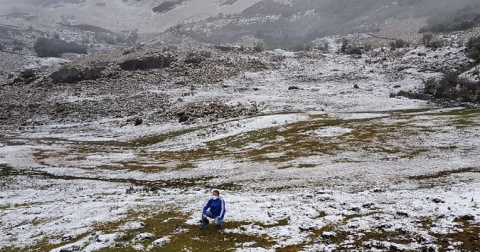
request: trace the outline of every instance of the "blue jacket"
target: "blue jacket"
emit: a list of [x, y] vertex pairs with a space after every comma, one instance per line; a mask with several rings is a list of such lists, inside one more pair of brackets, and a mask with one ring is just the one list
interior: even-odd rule
[[207, 203], [205, 207], [203, 209], [202, 215], [205, 215], [207, 210], [210, 208], [210, 212], [220, 220], [223, 220], [225, 213], [226, 209], [225, 208], [225, 203], [223, 199], [223, 198], [220, 197], [216, 200], [210, 199]]

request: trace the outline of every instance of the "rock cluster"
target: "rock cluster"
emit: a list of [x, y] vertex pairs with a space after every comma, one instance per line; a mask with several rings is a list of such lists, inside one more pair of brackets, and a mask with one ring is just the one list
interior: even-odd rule
[[52, 73], [50, 76], [51, 77], [53, 81], [57, 82], [66, 83], [71, 83], [80, 81], [85, 80], [95, 80], [101, 77], [102, 71], [105, 69], [101, 68], [93, 67], [88, 67], [85, 69], [81, 69], [73, 67], [74, 68], [63, 68], [57, 71]]
[[227, 104], [221, 101], [211, 101], [209, 102], [204, 102], [190, 103], [184, 106], [177, 108], [173, 109], [170, 113], [172, 113], [178, 118], [178, 122], [186, 124], [190, 124], [200, 119], [210, 121], [214, 121], [219, 119], [239, 117], [240, 116], [250, 116], [258, 113], [257, 103], [251, 103], [249, 107], [242, 104], [238, 104], [235, 106]]

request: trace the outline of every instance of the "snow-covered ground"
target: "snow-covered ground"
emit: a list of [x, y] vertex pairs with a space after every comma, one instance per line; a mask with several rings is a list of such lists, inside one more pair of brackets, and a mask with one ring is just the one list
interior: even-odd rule
[[[305, 55], [278, 50], [264, 53], [285, 57], [281, 68], [255, 72], [246, 72], [224, 81], [223, 86], [198, 85], [193, 96], [183, 96], [184, 103], [216, 99], [227, 100], [230, 104], [256, 102], [263, 112], [257, 116], [185, 125], [173, 122], [160, 125], [118, 126], [113, 118], [85, 124], [47, 125], [29, 129], [9, 129], [1, 134], [0, 145], [0, 221], [0, 250], [10, 251], [122, 251], [128, 248], [143, 251], [210, 251], [231, 249], [239, 251], [380, 251], [396, 249], [402, 251], [469, 250], [468, 241], [478, 236], [480, 170], [478, 166], [480, 150], [480, 112], [461, 109], [441, 109], [428, 102], [389, 97], [393, 91], [418, 89], [425, 78], [439, 75], [429, 68], [439, 57], [444, 59], [440, 64], [450, 64], [452, 60], [462, 61], [460, 48], [445, 48], [435, 51], [418, 49], [401, 49], [398, 58], [385, 57], [380, 49], [363, 58], [332, 53]], [[198, 230], [199, 213], [214, 187], [219, 189], [228, 206], [223, 230]], [[167, 91], [174, 95], [185, 93], [189, 86]]]

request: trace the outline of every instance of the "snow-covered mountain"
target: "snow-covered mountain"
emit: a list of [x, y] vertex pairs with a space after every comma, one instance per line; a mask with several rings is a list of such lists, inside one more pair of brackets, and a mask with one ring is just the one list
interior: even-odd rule
[[101, 0], [28, 0], [22, 1], [0, 0], [0, 24], [10, 26], [27, 28], [32, 27], [36, 29], [46, 31], [58, 29], [60, 24], [84, 24], [93, 25], [116, 32], [123, 30], [138, 30], [144, 33], [153, 33], [162, 31], [181, 22], [199, 21], [211, 17], [216, 17], [219, 13], [226, 14], [232, 14], [239, 13], [255, 4], [261, 0], [244, 0], [240, 1], [224, 0], [174, 0], [168, 1], [158, 0], [154, 1], [140, 0], [109, 1]]

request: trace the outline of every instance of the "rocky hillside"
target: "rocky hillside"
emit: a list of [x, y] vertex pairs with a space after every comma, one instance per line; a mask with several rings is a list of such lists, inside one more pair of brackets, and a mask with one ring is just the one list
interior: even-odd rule
[[[480, 23], [480, 2], [472, 0], [448, 1], [403, 0], [399, 1], [387, 0], [366, 0], [362, 1], [344, 0], [337, 1], [331, 0], [314, 1], [310, 0], [297, 0], [284, 3], [273, 1], [261, 1], [246, 9], [239, 14], [235, 15], [222, 16], [199, 22], [178, 25], [170, 29], [174, 33], [191, 36], [199, 40], [210, 42], [233, 42], [245, 36], [252, 36], [265, 41], [274, 47], [286, 43], [311, 41], [316, 38], [332, 35], [343, 35], [353, 33], [378, 32], [394, 24], [396, 29], [405, 28], [415, 33], [456, 31], [469, 29]], [[404, 23], [403, 20], [414, 20], [414, 25]]]

